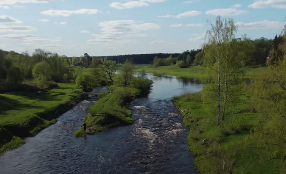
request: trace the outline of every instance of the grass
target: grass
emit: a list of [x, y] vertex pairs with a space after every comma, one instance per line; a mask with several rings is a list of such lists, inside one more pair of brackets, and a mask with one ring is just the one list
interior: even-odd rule
[[[155, 68], [150, 65], [136, 65], [136, 71], [140, 72], [143, 68], [146, 72], [164, 75], [171, 75], [184, 78], [191, 78], [202, 79], [207, 78], [206, 69], [205, 67], [199, 66], [192, 66], [188, 68], [180, 68], [174, 65], [172, 66], [163, 66]], [[264, 67], [260, 67], [256, 68], [247, 67], [246, 69], [245, 67], [246, 74], [246, 78], [252, 78], [264, 71], [265, 69]]]
[[85, 123], [87, 124], [87, 128], [86, 133], [82, 127], [77, 131], [74, 134], [75, 137], [81, 137], [87, 134], [93, 134], [107, 129], [112, 127], [131, 124], [134, 123], [134, 119], [130, 116], [132, 116], [131, 110], [128, 109], [128, 105], [134, 98], [139, 97], [147, 93], [144, 91], [149, 91], [152, 81], [147, 79], [139, 78], [134, 78], [131, 85], [125, 87], [118, 85], [120, 84], [113, 85], [109, 87], [109, 93], [103, 96], [89, 109], [88, 113], [85, 118]]
[[187, 94], [173, 98], [172, 100], [183, 116], [185, 125], [190, 128], [190, 132], [188, 138], [189, 149], [195, 157], [195, 165], [199, 173], [203, 174], [214, 173], [222, 174], [227, 173], [247, 174], [280, 173], [285, 173], [285, 160], [270, 158], [267, 154], [268, 150], [274, 148], [267, 144], [267, 148], [263, 147], [258, 147], [256, 143], [257, 139], [251, 132], [258, 122], [264, 118], [261, 114], [252, 111], [250, 106], [251, 98], [248, 92], [241, 96], [241, 102], [237, 103], [235, 107], [231, 108], [230, 115], [227, 116], [226, 121], [222, 126], [218, 127], [216, 124], [216, 115], [211, 115], [205, 108], [201, 99], [201, 92], [199, 93]]
[[[6, 131], [0, 131], [0, 149], [7, 147], [15, 147], [10, 143], [14, 144], [21, 144], [12, 142], [21, 142], [15, 137], [22, 138], [29, 136], [34, 136], [43, 129], [56, 122], [55, 118], [70, 108], [70, 104], [74, 99], [78, 97], [78, 90], [74, 90], [76, 86], [75, 84], [59, 84], [59, 87], [48, 91], [46, 94], [40, 95], [35, 95], [32, 93], [25, 93], [21, 92], [13, 93], [0, 94], [0, 128]], [[10, 142], [6, 140], [12, 140]]]

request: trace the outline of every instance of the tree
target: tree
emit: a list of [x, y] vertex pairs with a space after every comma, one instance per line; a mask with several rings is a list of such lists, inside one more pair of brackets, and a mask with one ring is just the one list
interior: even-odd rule
[[[241, 82], [243, 74], [242, 68], [244, 67], [246, 61], [247, 55], [250, 51], [252, 47], [250, 43], [246, 37], [243, 37], [243, 39], [236, 39], [235, 35], [237, 31], [237, 27], [232, 19], [222, 19], [219, 15], [216, 19], [215, 24], [210, 23], [211, 29], [207, 31], [207, 35], [208, 41], [203, 47], [204, 57], [204, 62], [208, 69], [210, 81], [203, 90], [203, 101], [210, 106], [210, 111], [214, 111], [217, 110], [217, 125], [219, 125], [225, 120], [225, 116], [227, 112], [228, 107], [234, 102], [238, 100], [239, 92], [241, 92], [242, 88]], [[215, 97], [217, 101], [217, 109], [215, 109]], [[214, 77], [216, 73], [217, 78]]]
[[165, 60], [167, 65], [169, 66], [173, 64], [174, 60], [171, 54], [166, 60]]
[[92, 57], [87, 54], [89, 53], [85, 53], [84, 56], [86, 60], [86, 65], [87, 67], [91, 65]]
[[45, 61], [41, 62], [40, 62], [36, 64], [32, 71], [34, 79], [43, 78], [43, 76], [46, 80], [50, 80], [52, 76], [52, 73], [50, 65]]
[[115, 74], [116, 68], [116, 61], [107, 60], [107, 58], [106, 58], [102, 60], [102, 64], [98, 67], [105, 73], [106, 73], [106, 74], [111, 82], [114, 82], [113, 77], [114, 72]]
[[23, 73], [22, 72], [20, 68], [16, 66], [14, 66], [12, 65], [8, 70], [6, 81], [9, 84], [17, 85], [22, 83], [24, 79]]
[[[266, 145], [271, 148], [269, 152], [275, 152], [275, 158], [284, 160], [286, 155], [285, 148], [286, 140], [285, 136], [286, 128], [285, 126], [286, 122], [286, 62], [286, 34], [283, 35], [284, 42], [279, 46], [283, 54], [282, 53], [281, 59], [276, 60], [274, 64], [270, 64], [264, 72], [263, 74], [256, 78], [254, 83], [253, 98], [253, 102], [257, 112], [260, 112], [264, 117], [256, 127], [254, 131], [254, 135], [256, 136], [258, 141], [257, 144], [261, 146]], [[273, 153], [269, 155], [273, 158]]]
[[127, 62], [122, 66], [121, 70], [121, 74], [123, 78], [123, 85], [126, 86], [130, 85], [134, 72], [135, 67], [134, 67], [133, 63], [132, 65], [129, 61], [125, 61]]
[[76, 79], [76, 84], [81, 87], [83, 88], [81, 89], [85, 92], [91, 91], [94, 87], [99, 86], [99, 85], [93, 77], [91, 73], [80, 73]]
[[203, 63], [203, 51], [201, 51], [197, 53], [195, 57], [194, 64], [195, 65], [202, 65]]
[[191, 56], [189, 55], [187, 55], [186, 61], [189, 66], [191, 63]]
[[96, 68], [100, 66], [98, 65], [100, 65], [103, 63], [99, 60], [101, 59], [96, 58], [93, 58], [91, 62], [91, 66], [92, 68]]

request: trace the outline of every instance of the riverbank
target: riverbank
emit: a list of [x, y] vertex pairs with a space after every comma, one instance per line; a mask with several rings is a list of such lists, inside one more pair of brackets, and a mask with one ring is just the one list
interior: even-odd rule
[[[140, 72], [143, 70], [146, 72], [153, 73], [159, 75], [171, 75], [184, 78], [189, 78], [202, 79], [207, 78], [206, 69], [205, 67], [199, 66], [191, 66], [188, 68], [180, 68], [174, 65], [172, 66], [163, 66], [155, 68], [150, 65], [135, 65], [136, 69], [134, 69], [138, 72]], [[265, 70], [265, 67], [255, 67], [257, 68], [250, 67], [246, 67], [245, 69], [246, 75], [245, 73], [245, 78], [252, 78], [261, 73]]]
[[34, 136], [42, 130], [47, 127], [56, 122], [55, 118], [68, 110], [73, 106], [75, 102], [79, 100], [80, 90], [75, 89], [77, 85], [73, 84], [59, 84], [58, 83], [59, 87], [50, 90], [46, 93], [41, 95], [36, 95], [32, 93], [20, 93], [22, 92], [1, 94], [0, 95], [0, 155], [6, 151], [16, 148], [22, 144], [25, 143], [24, 138]]
[[143, 96], [148, 94], [152, 84], [152, 80], [141, 78], [133, 77], [131, 84], [125, 87], [117, 84], [109, 86], [109, 93], [103, 96], [97, 101], [95, 103], [88, 111], [88, 113], [85, 118], [85, 123], [87, 124], [87, 128], [86, 133], [82, 127], [77, 131], [74, 134], [75, 137], [81, 137], [87, 134], [93, 134], [107, 129], [112, 127], [131, 124], [134, 123], [134, 119], [130, 116], [132, 116], [131, 110], [128, 107], [129, 103], [131, 103], [135, 98]]
[[208, 113], [203, 105], [201, 98], [201, 92], [174, 97], [172, 101], [183, 116], [185, 125], [190, 129], [188, 140], [189, 149], [195, 157], [195, 165], [199, 173], [203, 174], [214, 173], [222, 174], [237, 173], [250, 173], [254, 174], [271, 173], [285, 173], [285, 162], [280, 156], [279, 152], [274, 151], [276, 144], [259, 145], [260, 138], [253, 134], [253, 131], [265, 117], [258, 113], [256, 113], [251, 104], [251, 95], [246, 91], [244, 95], [241, 96], [241, 101], [236, 106], [231, 108], [230, 115], [228, 115], [226, 121], [223, 126], [219, 127], [216, 124], [216, 116]]

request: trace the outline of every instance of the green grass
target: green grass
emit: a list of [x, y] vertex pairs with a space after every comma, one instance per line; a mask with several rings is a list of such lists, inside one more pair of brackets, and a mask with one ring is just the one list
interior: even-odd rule
[[128, 105], [134, 98], [142, 96], [148, 91], [149, 91], [150, 87], [153, 82], [151, 80], [140, 78], [134, 78], [131, 84], [126, 87], [121, 86], [120, 83], [115, 85], [109, 86], [109, 93], [103, 96], [89, 109], [88, 113], [85, 118], [85, 122], [87, 125], [87, 129], [85, 133], [83, 127], [82, 127], [77, 131], [74, 134], [75, 137], [81, 137], [86, 134], [93, 134], [107, 129], [112, 127], [131, 124], [134, 123], [134, 119], [130, 116], [132, 116], [131, 110], [128, 109]]
[[271, 158], [265, 153], [274, 147], [269, 145], [259, 148], [256, 143], [257, 139], [251, 132], [258, 122], [264, 118], [261, 114], [245, 109], [251, 109], [250, 104], [251, 100], [247, 92], [241, 97], [242, 101], [238, 103], [230, 111], [231, 114], [226, 117], [226, 121], [222, 126], [218, 127], [216, 124], [216, 115], [212, 115], [208, 113], [202, 103], [201, 92], [199, 93], [187, 94], [173, 98], [172, 100], [183, 116], [185, 125], [190, 128], [190, 132], [188, 138], [189, 149], [195, 157], [195, 165], [200, 174], [216, 173], [221, 174], [227, 173], [244, 174], [283, 173], [285, 173], [285, 160]]
[[[174, 65], [172, 66], [163, 66], [155, 68], [150, 65], [136, 65], [136, 71], [140, 72], [143, 69], [147, 72], [164, 75], [171, 75], [179, 77], [192, 78], [200, 79], [207, 78], [206, 68], [201, 66], [192, 66], [188, 68], [180, 68]], [[246, 78], [252, 78], [261, 73], [265, 70], [265, 67], [261, 67], [255, 68], [247, 67], [245, 68], [246, 74]]]
[[[4, 131], [0, 131], [0, 134], [2, 134], [0, 142], [0, 148], [6, 147], [7, 141], [5, 141], [6, 136], [8, 131], [11, 136], [23, 138], [27, 136], [34, 136], [43, 129], [54, 123], [57, 116], [69, 109], [70, 105], [69, 105], [73, 100], [79, 96], [79, 90], [74, 90], [76, 86], [75, 84], [59, 84], [59, 87], [48, 91], [46, 94], [40, 95], [35, 95], [32, 93], [20, 93], [22, 92], [12, 93], [0, 94], [0, 127], [5, 128], [6, 132], [4, 136]], [[15, 146], [7, 145], [7, 147], [13, 147]], [[1, 143], [1, 141], [6, 143]]]

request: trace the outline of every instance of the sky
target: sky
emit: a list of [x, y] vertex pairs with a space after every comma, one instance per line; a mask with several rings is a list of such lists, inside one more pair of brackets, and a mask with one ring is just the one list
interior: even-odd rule
[[280, 34], [285, 23], [286, 11], [286, 0], [193, 0], [189, 1], [183, 0], [0, 0], [0, 49], [8, 51], [13, 50], [20, 53], [26, 51], [32, 53], [34, 50], [39, 48], [62, 55], [71, 56], [80, 56], [86, 53], [92, 56], [101, 56], [131, 54], [158, 53], [176, 53], [188, 50], [201, 48], [201, 44], [205, 42], [205, 33], [210, 27], [208, 20], [214, 23], [215, 17], [219, 15], [223, 18], [232, 18], [238, 27], [237, 38], [244, 34], [253, 39], [262, 37], [269, 38], [274, 38], [275, 34]]

